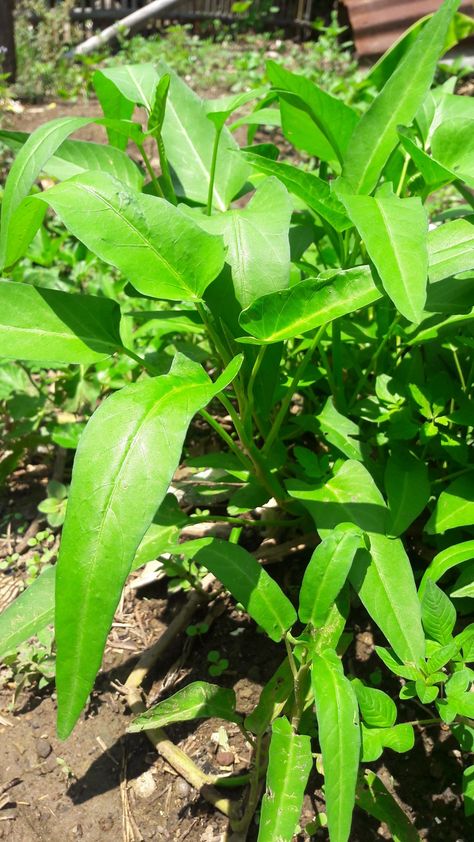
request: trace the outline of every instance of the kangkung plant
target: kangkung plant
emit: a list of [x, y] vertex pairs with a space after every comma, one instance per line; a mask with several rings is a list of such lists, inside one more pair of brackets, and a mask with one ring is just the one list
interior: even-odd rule
[[[354, 803], [388, 823], [394, 839], [415, 840], [418, 833], [365, 764], [377, 760], [384, 751], [409, 752], [420, 724], [448, 723], [465, 750], [474, 740], [474, 626], [467, 617], [474, 592], [474, 464], [472, 460], [474, 349], [474, 101], [454, 94], [452, 81], [433, 88], [438, 60], [473, 24], [457, 12], [459, 0], [444, 0], [436, 14], [414, 26], [368, 73], [363, 114], [273, 61], [267, 65], [268, 86], [218, 101], [203, 101], [165, 66], [138, 65], [99, 70], [94, 79], [109, 146], [69, 138], [92, 120], [73, 116], [50, 121], [30, 135], [2, 132], [1, 139], [17, 151], [3, 193], [0, 246], [0, 356], [53, 370], [100, 365], [112, 355], [125, 355], [136, 363], [134, 381], [104, 398], [84, 428], [77, 447], [57, 566], [50, 567], [0, 616], [1, 656], [54, 620], [57, 660], [58, 735], [65, 740], [73, 729], [93, 687], [115, 611], [129, 572], [165, 552], [202, 593], [203, 575], [214, 575], [270, 639], [282, 644], [282, 663], [248, 716], [238, 713], [234, 691], [214, 683], [194, 682], [134, 719], [130, 731], [156, 730], [173, 722], [214, 716], [237, 724], [255, 752], [248, 777], [213, 779], [215, 786], [246, 784], [241, 811], [230, 813], [233, 830], [245, 835], [266, 784], [260, 811], [258, 842], [291, 842], [313, 765], [323, 776], [330, 842], [348, 841]], [[131, 299], [122, 309], [111, 294], [77, 294], [9, 279], [42, 223], [48, 207], [92, 254], [114, 267]], [[184, 514], [167, 493], [185, 447], [188, 428], [198, 413], [221, 439], [221, 451], [189, 459], [190, 469], [209, 469], [226, 502], [231, 540], [210, 536], [179, 544], [179, 531], [194, 518], [213, 521], [213, 514]], [[268, 527], [257, 513], [271, 500], [272, 521], [286, 541], [313, 533], [315, 549], [301, 578], [297, 606], [253, 554], [240, 543], [242, 526]], [[343, 670], [354, 607], [362, 605], [376, 631], [382, 672], [399, 681], [401, 700], [424, 708], [423, 719], [402, 720], [393, 697]], [[312, 169], [279, 159], [275, 144], [238, 145], [232, 130], [246, 123], [252, 144], [258, 125], [279, 124], [286, 139], [311, 157]], [[177, 352], [167, 370], [154, 352], [153, 336], [167, 332], [188, 336], [187, 353]], [[464, 777], [466, 808], [473, 809], [472, 766]], [[448, 187], [452, 206], [442, 212], [437, 197]], [[130, 141], [139, 149], [142, 166], [125, 153]], [[190, 761], [183, 773], [195, 782], [197, 771]], [[132, 120], [136, 106], [145, 117], [141, 124]]]

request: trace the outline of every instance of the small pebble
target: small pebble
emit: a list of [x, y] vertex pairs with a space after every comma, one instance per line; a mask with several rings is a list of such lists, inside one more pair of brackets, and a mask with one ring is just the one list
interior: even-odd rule
[[39, 758], [46, 759], [50, 755], [52, 751], [52, 747], [49, 741], [42, 737], [36, 740], [36, 752]]
[[77, 838], [82, 838], [83, 836], [83, 831], [81, 823], [73, 826], [72, 831], [73, 836]]
[[190, 791], [190, 787], [188, 783], [183, 778], [179, 778], [176, 782], [175, 787], [175, 792], [177, 797], [184, 799], [188, 798]]
[[229, 766], [233, 764], [234, 760], [234, 755], [232, 752], [228, 751], [219, 750], [216, 755], [216, 760], [219, 765], [224, 766]]
[[132, 784], [135, 794], [140, 798], [148, 798], [152, 796], [156, 789], [156, 784], [152, 773], [150, 769], [148, 769], [135, 779]]

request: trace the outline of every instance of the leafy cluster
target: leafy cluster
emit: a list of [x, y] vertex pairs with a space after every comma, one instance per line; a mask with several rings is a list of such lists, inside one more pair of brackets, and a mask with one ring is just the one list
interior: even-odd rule
[[[71, 366], [100, 367], [115, 354], [134, 361], [134, 379], [110, 391], [80, 433], [58, 559], [0, 616], [1, 657], [54, 619], [57, 654], [58, 733], [68, 737], [91, 692], [123, 585], [131, 571], [165, 552], [182, 560], [173, 566], [198, 587], [204, 570], [220, 581], [273, 642], [282, 643], [282, 663], [248, 717], [238, 713], [234, 691], [204, 681], [191, 684], [134, 720], [132, 732], [173, 723], [213, 715], [238, 724], [255, 751], [247, 808], [234, 829], [246, 829], [258, 802], [259, 778], [266, 769], [267, 790], [261, 805], [259, 841], [292, 840], [317, 746], [317, 769], [323, 773], [330, 842], [347, 842], [354, 803], [388, 822], [394, 837], [412, 839], [414, 830], [371, 773], [360, 774], [360, 764], [376, 760], [385, 749], [406, 753], [414, 744], [416, 720], [401, 721], [394, 699], [345, 672], [343, 659], [353, 603], [360, 601], [385, 645], [376, 647], [382, 664], [401, 680], [400, 698], [432, 706], [428, 723], [449, 723], [463, 748], [472, 744], [474, 627], [465, 620], [473, 593], [474, 540], [472, 296], [474, 264], [472, 102], [454, 94], [450, 84], [432, 88], [439, 57], [473, 25], [457, 12], [458, 0], [446, 0], [434, 16], [418, 24], [370, 71], [363, 115], [307, 78], [269, 61], [266, 86], [216, 101], [202, 101], [168, 67], [145, 64], [102, 69], [93, 77], [110, 146], [69, 139], [91, 120], [70, 117], [47, 123], [29, 137], [3, 131], [2, 139], [18, 152], [4, 189], [0, 236], [0, 350], [3, 357], [61, 371]], [[50, 208], [91, 254], [115, 268], [120, 285], [89, 295], [11, 279]], [[184, 514], [167, 492], [181, 458], [188, 428], [198, 412], [222, 440], [222, 451], [189, 459], [190, 468], [211, 473], [233, 530], [230, 540], [209, 537], [178, 543], [185, 525], [214, 515]], [[317, 545], [302, 576], [297, 605], [240, 540], [243, 524], [263, 525], [256, 514], [271, 501], [276, 522], [291, 536], [314, 533]], [[317, 161], [311, 172], [280, 160], [277, 146], [267, 143], [239, 147], [231, 130], [236, 125], [248, 124], [250, 145], [257, 125], [281, 125], [285, 139]], [[451, 211], [430, 214], [432, 196], [448, 185], [459, 198]], [[217, 677], [229, 664], [213, 649], [208, 672]], [[188, 337], [169, 363], [169, 347], [178, 334]], [[125, 155], [130, 140], [141, 154], [143, 167]], [[132, 120], [136, 105], [147, 111], [145, 128]], [[54, 181], [41, 191], [33, 186], [41, 172]], [[466, 803], [472, 802], [472, 770], [466, 769]], [[63, 495], [42, 508], [57, 516]], [[232, 428], [216, 416], [216, 401], [222, 405]]]

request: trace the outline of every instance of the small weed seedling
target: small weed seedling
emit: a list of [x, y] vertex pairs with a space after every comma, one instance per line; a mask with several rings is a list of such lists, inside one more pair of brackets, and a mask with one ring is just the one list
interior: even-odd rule
[[[216, 717], [235, 724], [253, 750], [248, 776], [207, 776], [166, 741], [169, 761], [229, 817], [235, 833], [245, 834], [259, 805], [263, 778], [267, 788], [260, 807], [258, 842], [291, 842], [313, 764], [324, 777], [325, 813], [331, 842], [349, 840], [354, 803], [388, 824], [393, 838], [414, 840], [418, 834], [376, 775], [364, 767], [386, 752], [410, 752], [417, 724], [449, 725], [462, 747], [472, 748], [474, 630], [467, 617], [474, 592], [473, 334], [474, 250], [474, 113], [470, 99], [454, 94], [451, 82], [432, 87], [439, 58], [474, 26], [458, 12], [459, 0], [445, 0], [435, 14], [419, 23], [369, 71], [357, 109], [272, 60], [267, 65], [268, 85], [214, 102], [201, 101], [168, 67], [145, 64], [102, 69], [93, 76], [109, 147], [70, 138], [91, 118], [61, 117], [27, 135], [2, 131], [0, 138], [17, 152], [3, 192], [0, 239], [0, 355], [48, 371], [104, 371], [116, 355], [122, 367], [82, 432], [77, 449], [57, 565], [48, 567], [0, 617], [0, 658], [55, 620], [58, 735], [68, 738], [93, 687], [115, 611], [129, 572], [165, 553], [170, 574], [190, 587], [186, 598], [202, 605], [214, 576], [281, 651], [281, 664], [247, 717], [237, 710], [234, 691], [210, 682], [196, 681], [134, 718], [130, 731], [159, 729], [177, 721]], [[115, 269], [117, 284], [106, 283], [89, 294], [14, 278], [49, 208], [84, 249]], [[305, 543], [314, 548], [293, 599], [243, 543], [243, 526], [257, 534], [272, 524], [287, 552]], [[347, 672], [345, 657], [355, 604], [363, 606], [376, 635], [380, 666], [368, 684]], [[270, 142], [239, 148], [231, 129], [247, 123], [251, 144], [256, 125], [280, 125], [287, 141], [311, 157], [313, 170], [278, 160], [279, 149]], [[187, 430], [199, 414], [192, 436], [206, 425], [221, 442], [220, 452], [189, 456]], [[167, 492], [182, 460], [195, 500], [182, 511]], [[228, 524], [230, 539], [208, 535], [180, 543], [180, 533], [204, 519]], [[400, 683], [401, 706], [378, 686], [387, 674]], [[231, 785], [247, 787], [240, 807], [216, 791]], [[216, 678], [228, 668], [219, 652], [209, 652], [209, 672]], [[473, 809], [473, 767], [464, 771], [466, 811]], [[48, 515], [63, 516], [63, 492], [48, 497]], [[124, 152], [131, 140], [141, 156], [141, 167]], [[145, 127], [132, 120], [136, 105], [148, 114]], [[155, 171], [149, 149], [153, 142], [160, 165]], [[449, 185], [449, 208], [438, 199]], [[272, 516], [259, 518], [270, 500]]]

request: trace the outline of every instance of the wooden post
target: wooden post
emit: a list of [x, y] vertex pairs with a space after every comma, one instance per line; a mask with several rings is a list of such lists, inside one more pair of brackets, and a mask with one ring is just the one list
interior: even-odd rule
[[14, 0], [0, 0], [0, 73], [9, 73], [8, 82], [15, 82], [16, 70], [16, 61], [14, 31], [14, 19], [13, 14]]

